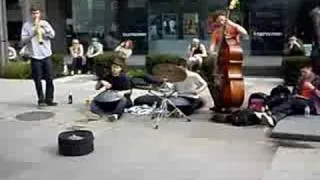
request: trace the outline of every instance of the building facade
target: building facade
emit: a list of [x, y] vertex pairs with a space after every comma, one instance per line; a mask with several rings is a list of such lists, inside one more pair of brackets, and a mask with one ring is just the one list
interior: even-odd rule
[[[72, 38], [78, 38], [86, 45], [89, 41], [91, 37], [98, 37], [107, 50], [111, 50], [123, 40], [130, 39], [134, 41], [134, 54], [143, 54], [155, 52], [170, 53], [185, 55], [187, 46], [191, 39], [196, 37], [202, 40], [207, 46], [210, 42], [210, 33], [212, 30], [210, 19], [210, 13], [216, 10], [226, 8], [227, 0], [211, 1], [213, 0], [36, 0], [44, 6], [44, 14], [57, 31], [57, 36], [53, 43], [54, 51], [61, 52], [66, 52], [68, 45]], [[308, 12], [314, 5], [312, 0], [248, 0], [244, 1], [240, 0], [241, 6], [232, 12], [232, 19], [245, 27], [249, 33], [249, 37], [243, 37], [243, 48], [246, 54], [253, 55], [281, 55], [285, 41], [291, 35], [295, 34], [303, 39], [307, 43], [311, 43], [311, 21], [309, 21]], [[35, 0], [7, 0], [8, 38], [13, 43], [19, 40], [22, 22], [30, 18], [29, 7]]]

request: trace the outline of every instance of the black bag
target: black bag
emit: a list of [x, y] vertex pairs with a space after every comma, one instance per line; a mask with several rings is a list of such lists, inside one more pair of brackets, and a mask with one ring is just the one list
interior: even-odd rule
[[254, 93], [249, 96], [248, 103], [248, 109], [250, 109], [257, 112], [263, 112], [265, 111], [268, 99], [269, 98], [267, 94], [259, 92], [258, 93]]
[[277, 86], [271, 90], [270, 94], [271, 98], [272, 96], [276, 96], [283, 95], [288, 96], [292, 93], [291, 92], [287, 86], [283, 85], [279, 85]]
[[253, 110], [249, 109], [242, 109], [244, 110], [239, 110], [233, 113], [229, 116], [227, 117], [229, 122], [234, 126], [248, 126], [260, 124], [261, 120], [256, 116]]
[[267, 103], [268, 107], [271, 109], [276, 105], [280, 104], [285, 101], [290, 97], [291, 93], [291, 92], [287, 86], [282, 85], [278, 85], [278, 86], [272, 89], [270, 93], [270, 96]]

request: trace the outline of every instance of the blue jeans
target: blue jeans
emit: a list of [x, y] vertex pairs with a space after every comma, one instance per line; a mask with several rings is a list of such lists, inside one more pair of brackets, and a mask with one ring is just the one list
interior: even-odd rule
[[[53, 73], [53, 65], [50, 57], [46, 57], [48, 58], [40, 59], [31, 59], [32, 78], [33, 78], [35, 85], [38, 98], [38, 103], [49, 102], [49, 103], [53, 101], [54, 96]], [[43, 78], [46, 82], [46, 86], [45, 97], [44, 95], [41, 81]]]
[[299, 98], [293, 97], [289, 97], [289, 98], [281, 103], [280, 103], [271, 109], [271, 111], [274, 117], [278, 122], [288, 116], [293, 115], [304, 114], [305, 107], [308, 106], [309, 106], [311, 110], [311, 114], [315, 114], [316, 112], [315, 106], [314, 105], [311, 101]]
[[103, 107], [97, 103], [93, 101], [90, 106], [91, 113], [92, 112], [101, 115], [105, 113], [111, 112], [109, 113], [113, 114], [117, 114], [119, 118], [121, 117], [124, 112], [125, 108], [132, 106], [132, 104], [131, 100], [125, 97], [124, 97], [120, 99], [119, 102], [116, 103], [115, 107], [108, 107], [107, 109]]

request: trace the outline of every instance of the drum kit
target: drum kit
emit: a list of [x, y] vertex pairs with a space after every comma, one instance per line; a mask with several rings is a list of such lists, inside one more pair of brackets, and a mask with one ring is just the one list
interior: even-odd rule
[[[163, 84], [159, 87], [152, 90], [150, 88], [149, 92], [154, 95], [159, 97], [161, 100], [158, 110], [157, 108], [152, 114], [152, 119], [155, 119], [154, 129], [158, 129], [161, 120], [172, 115], [172, 114], [177, 113], [179, 117], [186, 118], [187, 122], [191, 121], [180, 109], [190, 106], [191, 107], [190, 103], [186, 99], [179, 97], [174, 96], [175, 92], [176, 93], [172, 86], [170, 86], [170, 83], [174, 83], [184, 81], [187, 77], [186, 71], [183, 69], [173, 64], [158, 64], [153, 70], [153, 74], [156, 78], [165, 80]], [[161, 96], [153, 92], [154, 91], [161, 93]]]
[[[180, 96], [173, 96], [176, 92], [173, 88], [172, 83], [180, 82], [186, 79], [187, 75], [185, 70], [179, 67], [174, 64], [158, 64], [153, 70], [153, 75], [155, 78], [164, 80], [164, 83], [160, 86], [148, 88], [149, 93], [156, 96], [161, 99], [160, 105], [158, 104], [156, 109], [152, 113], [152, 118], [155, 122], [153, 127], [158, 130], [160, 122], [163, 118], [171, 117], [174, 114], [178, 115], [178, 117], [185, 118], [188, 122], [192, 121], [180, 110], [183, 109], [187, 109], [192, 106], [186, 99]], [[108, 91], [103, 91], [97, 94], [93, 99], [96, 103], [103, 107], [103, 109], [107, 109], [114, 108], [121, 98], [117, 92], [110, 90], [106, 90]]]

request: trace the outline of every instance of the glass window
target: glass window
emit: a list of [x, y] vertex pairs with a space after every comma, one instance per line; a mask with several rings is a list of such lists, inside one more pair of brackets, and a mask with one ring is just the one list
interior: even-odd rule
[[105, 8], [105, 0], [74, 0], [72, 1], [73, 11], [73, 23], [74, 31], [77, 33], [85, 33], [92, 32], [92, 31], [97, 33], [102, 32], [103, 34], [104, 30]]
[[183, 18], [183, 30], [184, 36], [186, 39], [189, 35], [192, 39], [192, 37], [198, 37], [199, 35], [199, 18], [198, 13], [184, 13]]

